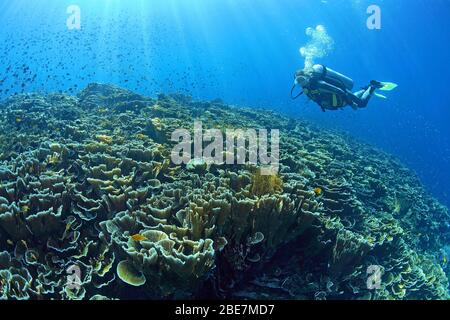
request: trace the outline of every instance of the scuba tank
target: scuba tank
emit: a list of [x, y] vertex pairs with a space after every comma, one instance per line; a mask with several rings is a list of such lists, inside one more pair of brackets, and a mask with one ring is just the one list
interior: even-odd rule
[[312, 76], [316, 79], [321, 80], [341, 88], [345, 88], [350, 91], [354, 88], [354, 83], [352, 79], [344, 75], [322, 65], [317, 64], [312, 67]]

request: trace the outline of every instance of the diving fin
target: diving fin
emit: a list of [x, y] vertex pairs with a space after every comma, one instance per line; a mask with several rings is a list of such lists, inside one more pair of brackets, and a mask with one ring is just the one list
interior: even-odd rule
[[379, 97], [377, 98], [387, 99], [387, 97], [383, 95], [378, 93], [374, 93], [374, 96]]
[[379, 90], [384, 91], [391, 91], [398, 87], [398, 85], [394, 83], [390, 82], [381, 82], [382, 86]]

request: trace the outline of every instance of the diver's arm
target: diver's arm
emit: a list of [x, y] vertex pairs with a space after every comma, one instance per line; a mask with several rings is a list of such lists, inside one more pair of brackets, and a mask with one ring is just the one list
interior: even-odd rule
[[345, 91], [340, 88], [329, 83], [321, 80], [322, 81], [317, 81], [315, 85], [316, 88], [322, 91], [339, 95], [343, 95], [347, 94]]

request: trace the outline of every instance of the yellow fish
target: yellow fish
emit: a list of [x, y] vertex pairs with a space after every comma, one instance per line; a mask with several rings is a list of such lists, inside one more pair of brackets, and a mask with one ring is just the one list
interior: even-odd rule
[[319, 187], [318, 187], [314, 189], [314, 193], [317, 195], [321, 195], [323, 192], [323, 190]]
[[145, 134], [139, 133], [138, 135], [137, 133], [137, 138], [141, 140], [146, 140], [148, 138]]
[[97, 140], [103, 143], [108, 144], [112, 144], [113, 140], [114, 139], [110, 136], [106, 135], [100, 135], [96, 136]]
[[148, 238], [140, 234], [134, 234], [136, 235], [132, 235], [131, 238], [132, 239], [135, 241], [143, 241], [148, 240]]

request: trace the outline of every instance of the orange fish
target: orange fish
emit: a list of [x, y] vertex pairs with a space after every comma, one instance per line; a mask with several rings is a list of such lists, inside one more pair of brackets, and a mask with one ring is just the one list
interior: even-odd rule
[[319, 187], [318, 187], [314, 189], [315, 194], [317, 195], [321, 195], [323, 192], [323, 190]]
[[132, 235], [131, 238], [132, 239], [135, 241], [143, 241], [148, 240], [148, 238], [140, 234], [134, 234], [136, 235]]

